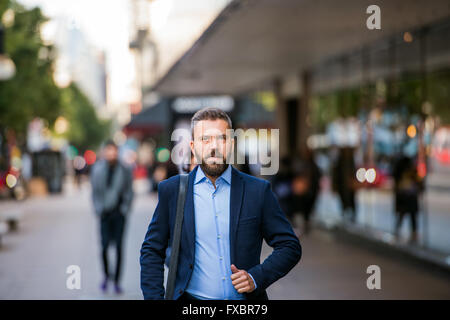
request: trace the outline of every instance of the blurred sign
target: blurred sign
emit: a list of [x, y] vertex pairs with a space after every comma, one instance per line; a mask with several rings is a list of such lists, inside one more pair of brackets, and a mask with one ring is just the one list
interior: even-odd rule
[[227, 96], [216, 96], [194, 97], [180, 97], [175, 99], [172, 105], [173, 110], [179, 113], [194, 113], [199, 110], [205, 107], [216, 107], [226, 112], [233, 110], [234, 106], [234, 100], [231, 96]]

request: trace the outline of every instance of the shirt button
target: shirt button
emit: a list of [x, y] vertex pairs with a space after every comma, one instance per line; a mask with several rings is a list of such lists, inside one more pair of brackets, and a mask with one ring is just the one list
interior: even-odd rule
[[221, 255], [220, 260], [223, 260], [223, 257]]
[[191, 263], [189, 267], [191, 268], [189, 269], [193, 269], [193, 265]]
[[224, 277], [222, 277], [222, 280], [225, 281], [227, 279]]
[[221, 239], [221, 236], [219, 235], [216, 237], [219, 239]]

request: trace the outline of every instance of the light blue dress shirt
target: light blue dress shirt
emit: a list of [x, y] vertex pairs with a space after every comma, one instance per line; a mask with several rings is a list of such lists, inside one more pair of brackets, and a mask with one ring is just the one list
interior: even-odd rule
[[229, 232], [231, 176], [232, 168], [230, 164], [228, 167], [215, 181], [216, 189], [210, 179], [206, 177], [200, 166], [198, 166], [194, 183], [193, 193], [194, 203], [195, 225], [195, 258], [192, 276], [186, 290], [188, 293], [200, 299], [209, 299], [222, 300], [226, 299], [235, 300], [240, 300], [245, 299], [244, 295], [237, 292], [232, 283], [231, 277], [230, 246]]

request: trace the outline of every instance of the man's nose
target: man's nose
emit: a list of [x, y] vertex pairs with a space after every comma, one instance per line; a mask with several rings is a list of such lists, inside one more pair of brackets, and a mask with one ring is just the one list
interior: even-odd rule
[[217, 148], [213, 147], [210, 148], [208, 153], [210, 157], [214, 157], [217, 156]]
[[211, 153], [212, 151], [212, 150], [217, 151], [218, 147], [218, 143], [216, 138], [214, 137], [213, 136], [211, 143]]

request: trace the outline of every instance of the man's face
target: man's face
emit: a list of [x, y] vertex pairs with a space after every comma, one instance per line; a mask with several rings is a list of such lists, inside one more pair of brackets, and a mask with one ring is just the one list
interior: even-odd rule
[[216, 120], [202, 120], [197, 122], [194, 127], [193, 136], [193, 141], [190, 142], [191, 149], [195, 157], [196, 162], [200, 165], [202, 169], [208, 176], [217, 177], [223, 173], [227, 167], [227, 159], [229, 159], [232, 149], [233, 151], [234, 142], [229, 132], [227, 135], [228, 123], [224, 120], [218, 119]]
[[105, 160], [111, 163], [117, 161], [118, 155], [118, 151], [116, 147], [112, 145], [108, 145], [104, 148], [103, 153]]

